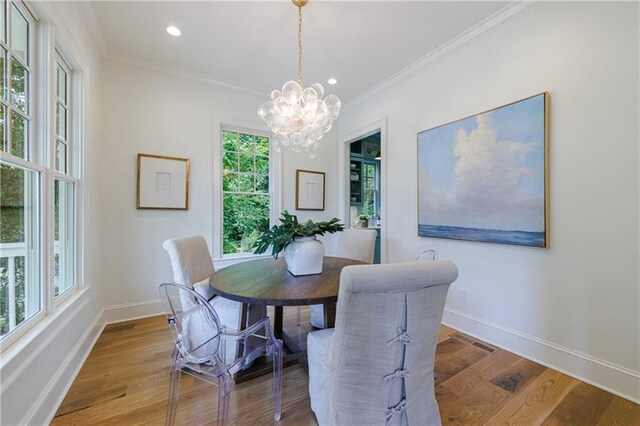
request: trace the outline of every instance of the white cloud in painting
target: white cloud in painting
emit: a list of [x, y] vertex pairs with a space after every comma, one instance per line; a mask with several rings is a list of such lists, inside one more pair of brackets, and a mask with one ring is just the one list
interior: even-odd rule
[[490, 112], [476, 116], [476, 129], [469, 131], [461, 128], [457, 131], [453, 151], [455, 158], [454, 181], [451, 189], [438, 188], [425, 169], [420, 169], [421, 207], [420, 222], [435, 225], [458, 226], [493, 229], [529, 231], [540, 231], [544, 229], [544, 200], [538, 193], [520, 189], [523, 180], [534, 175], [536, 171], [526, 158], [535, 146], [533, 142], [512, 141], [508, 140], [499, 141], [490, 124]]

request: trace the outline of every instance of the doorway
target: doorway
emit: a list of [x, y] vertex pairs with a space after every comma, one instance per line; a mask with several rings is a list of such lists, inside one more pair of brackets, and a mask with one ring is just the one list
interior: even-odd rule
[[381, 164], [382, 158], [381, 131], [377, 132], [353, 141], [348, 144], [348, 167], [347, 174], [349, 182], [348, 224], [351, 228], [368, 228], [376, 230], [377, 234], [375, 248], [374, 263], [381, 263], [381, 233], [382, 215], [381, 208], [382, 204], [381, 179], [382, 171]]

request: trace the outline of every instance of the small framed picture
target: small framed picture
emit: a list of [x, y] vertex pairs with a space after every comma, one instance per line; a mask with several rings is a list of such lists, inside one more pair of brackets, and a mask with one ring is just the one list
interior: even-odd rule
[[325, 173], [323, 172], [304, 170], [296, 170], [296, 210], [308, 210], [323, 211], [325, 208]]
[[137, 209], [156, 209], [179, 210], [187, 210], [189, 202], [189, 159], [147, 154], [137, 154], [137, 192], [136, 203]]

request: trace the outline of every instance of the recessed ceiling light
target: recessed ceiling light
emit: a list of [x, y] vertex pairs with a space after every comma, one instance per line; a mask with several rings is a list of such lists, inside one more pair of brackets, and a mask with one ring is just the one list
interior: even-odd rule
[[331, 78], [326, 82], [331, 85], [335, 85], [337, 82], [338, 81], [334, 78]]
[[181, 32], [180, 29], [174, 26], [170, 26], [166, 28], [166, 31], [171, 35], [175, 37], [181, 36]]

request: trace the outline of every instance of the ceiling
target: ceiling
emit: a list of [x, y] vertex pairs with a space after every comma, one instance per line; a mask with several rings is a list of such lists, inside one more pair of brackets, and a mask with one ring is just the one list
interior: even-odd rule
[[[128, 57], [177, 70], [203, 75], [213, 79], [266, 93], [281, 86], [287, 80], [296, 78], [296, 57], [297, 9], [288, 1], [262, 2], [237, 2], [93, 1], [85, 4], [95, 18], [108, 54]], [[322, 83], [327, 92], [334, 93], [345, 103], [482, 21], [506, 6], [507, 2], [422, 2], [312, 1], [303, 10], [304, 81], [306, 85], [316, 82]], [[182, 29], [182, 37], [170, 37], [164, 29], [170, 24]], [[339, 83], [331, 87], [325, 83], [329, 77], [335, 77]]]

